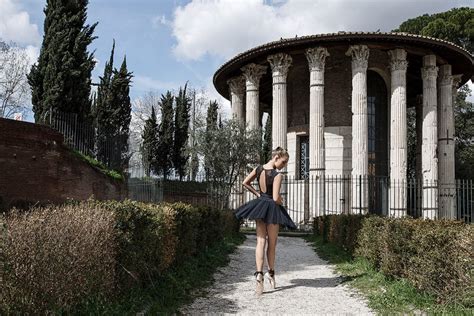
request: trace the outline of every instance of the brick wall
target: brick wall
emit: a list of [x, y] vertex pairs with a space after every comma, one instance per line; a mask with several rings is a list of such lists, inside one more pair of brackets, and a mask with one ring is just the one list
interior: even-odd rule
[[68, 199], [75, 199], [82, 200], [91, 197], [98, 199], [121, 199], [126, 197], [126, 186], [124, 182], [112, 179], [74, 155], [68, 148], [63, 145], [63, 139], [62, 135], [47, 127], [25, 122], [14, 121], [0, 118], [0, 209], [5, 209], [14, 206], [23, 206], [36, 203], [62, 202]]

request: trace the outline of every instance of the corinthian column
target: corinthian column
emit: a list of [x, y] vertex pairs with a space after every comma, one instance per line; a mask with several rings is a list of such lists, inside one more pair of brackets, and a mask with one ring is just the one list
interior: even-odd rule
[[388, 52], [390, 58], [391, 80], [391, 97], [390, 150], [390, 188], [389, 197], [390, 208], [389, 215], [395, 217], [401, 217], [406, 215], [407, 201], [406, 191], [407, 157], [407, 127], [406, 110], [407, 106], [406, 99], [406, 73], [408, 64], [406, 60], [407, 52], [402, 49], [396, 49]]
[[306, 55], [308, 62], [310, 74], [310, 99], [309, 106], [310, 110], [309, 139], [309, 148], [310, 176], [312, 188], [310, 190], [310, 209], [313, 216], [319, 216], [324, 214], [325, 202], [325, 186], [324, 182], [325, 172], [325, 158], [324, 129], [325, 125], [324, 120], [324, 80], [325, 58], [330, 55], [325, 47], [317, 47], [315, 48], [310, 48], [306, 50]]
[[436, 66], [436, 55], [428, 55], [423, 57], [422, 80], [423, 78], [423, 112], [422, 135], [422, 160], [423, 194], [423, 218], [436, 219], [438, 214], [438, 172], [437, 141], [438, 136], [437, 127], [437, 77], [438, 69]]
[[443, 65], [438, 69], [440, 70], [438, 79], [439, 87], [438, 118], [438, 147], [439, 187], [439, 218], [455, 219], [455, 174], [454, 151], [455, 147], [454, 138], [453, 92], [453, 77], [451, 71], [451, 65]]
[[287, 85], [286, 81], [289, 68], [291, 66], [292, 60], [291, 56], [279, 52], [278, 54], [270, 55], [267, 59], [271, 66], [272, 72], [272, 148], [275, 148], [279, 146], [286, 149], [287, 147]]
[[367, 73], [369, 50], [367, 46], [363, 45], [350, 46], [345, 55], [352, 57], [352, 94], [351, 98], [352, 112], [352, 179], [353, 183], [352, 188], [352, 212], [364, 214], [368, 212], [368, 157], [368, 128], [367, 105]]
[[240, 122], [244, 122], [245, 120], [244, 98], [245, 90], [245, 78], [242, 76], [238, 76], [228, 80], [227, 82], [229, 86], [229, 90], [231, 99], [231, 109], [232, 117], [236, 119]]
[[266, 71], [266, 67], [252, 63], [241, 68], [246, 81], [246, 119], [247, 127], [251, 129], [256, 129], [260, 127], [259, 120], [259, 82], [261, 77]]

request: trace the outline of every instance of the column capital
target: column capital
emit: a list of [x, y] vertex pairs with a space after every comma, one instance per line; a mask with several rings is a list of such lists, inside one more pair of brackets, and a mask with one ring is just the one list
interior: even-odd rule
[[368, 67], [369, 50], [367, 46], [365, 45], [352, 45], [354, 46], [350, 46], [346, 53], [346, 56], [351, 56], [352, 58], [352, 70], [355, 71], [366, 71]]
[[256, 87], [258, 89], [261, 76], [266, 73], [267, 66], [259, 65], [252, 63], [242, 67], [241, 69], [245, 78], [247, 82], [247, 84], [249, 83]]
[[310, 72], [311, 71], [318, 71], [316, 70], [324, 71], [326, 57], [330, 55], [325, 47], [316, 47], [312, 48], [308, 48], [305, 54], [307, 58]]
[[285, 80], [288, 73], [289, 67], [290, 67], [292, 63], [292, 59], [290, 55], [282, 53], [276, 53], [278, 54], [274, 54], [267, 57], [267, 60], [270, 64], [272, 71], [272, 76], [279, 76], [284, 78]]
[[231, 94], [242, 95], [245, 93], [245, 80], [244, 76], [240, 75], [227, 80], [228, 87], [229, 85], [229, 90]]
[[453, 77], [451, 73], [451, 65], [447, 64], [439, 67], [439, 85], [442, 86], [447, 86], [445, 85], [452, 86], [453, 84]]
[[438, 73], [438, 67], [429, 65], [431, 66], [426, 66], [422, 67], [421, 71], [422, 77], [423, 80], [432, 79], [437, 77]]
[[405, 50], [401, 49], [396, 49], [388, 51], [388, 54], [390, 58], [390, 67], [391, 71], [406, 71], [408, 66], [408, 63], [406, 59], [407, 54]]
[[457, 75], [452, 75], [453, 81], [452, 80], [453, 89], [457, 89], [456, 90], [460, 87], [461, 80], [462, 78], [462, 74], [455, 74]]

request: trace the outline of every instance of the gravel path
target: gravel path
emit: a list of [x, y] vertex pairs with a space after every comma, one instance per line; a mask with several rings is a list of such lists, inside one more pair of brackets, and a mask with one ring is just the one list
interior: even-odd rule
[[234, 313], [246, 315], [281, 314], [301, 315], [305, 314], [318, 315], [370, 315], [374, 313], [367, 307], [366, 302], [345, 285], [341, 285], [341, 280], [326, 261], [319, 258], [309, 244], [301, 238], [291, 237], [279, 237], [277, 248], [276, 277], [277, 288], [273, 291], [269, 287], [269, 283], [265, 280], [265, 293], [258, 299], [255, 294], [255, 283], [253, 275], [255, 268], [255, 251], [256, 237], [249, 235], [244, 243], [232, 254], [230, 263], [215, 274], [213, 286], [198, 293], [199, 297], [192, 304], [180, 310], [185, 314], [225, 314]]

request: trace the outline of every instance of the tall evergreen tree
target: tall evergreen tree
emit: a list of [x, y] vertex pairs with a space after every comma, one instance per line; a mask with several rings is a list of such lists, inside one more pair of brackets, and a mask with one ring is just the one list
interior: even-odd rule
[[161, 116], [161, 122], [159, 126], [158, 139], [157, 151], [158, 153], [157, 157], [156, 172], [162, 175], [166, 180], [170, 172], [172, 166], [173, 146], [174, 122], [173, 100], [174, 98], [170, 91], [167, 91], [166, 95], [162, 95], [160, 100]]
[[[207, 142], [211, 140], [206, 138], [213, 133], [212, 132], [217, 130], [218, 128], [218, 105], [217, 101], [210, 101], [210, 103], [207, 111], [206, 122], [206, 127], [205, 140], [203, 141]], [[204, 156], [204, 167], [206, 175], [207, 180], [208, 179], [210, 172], [210, 162], [212, 158], [208, 156]]]
[[272, 149], [272, 123], [271, 118], [272, 117], [268, 116], [265, 126], [263, 138], [262, 148], [262, 152], [260, 156], [261, 164], [264, 164], [271, 159]]
[[158, 127], [156, 115], [154, 107], [152, 107], [152, 111], [151, 115], [145, 122], [144, 129], [142, 135], [142, 144], [140, 150], [142, 157], [142, 161], [145, 168], [145, 172], [146, 176], [150, 176], [151, 171], [156, 169], [157, 147], [158, 142], [157, 135], [158, 131]]
[[178, 95], [175, 99], [176, 101], [175, 121], [174, 142], [173, 160], [173, 164], [175, 171], [181, 179], [185, 176], [186, 170], [186, 164], [188, 160], [188, 156], [186, 153], [186, 144], [188, 140], [190, 119], [190, 113], [191, 99], [187, 95], [187, 84], [185, 84], [184, 89], [180, 88]]
[[126, 58], [125, 56], [119, 70], [114, 69], [111, 85], [110, 106], [114, 109], [113, 114], [111, 117], [113, 129], [114, 148], [115, 158], [111, 165], [112, 169], [123, 170], [128, 166], [129, 156], [129, 152], [128, 141], [130, 133], [131, 111], [131, 103], [129, 94], [132, 75], [127, 68]]
[[87, 53], [87, 46], [96, 38], [92, 35], [97, 24], [86, 25], [88, 0], [47, 0], [45, 11], [44, 32], [43, 41], [38, 62], [32, 67], [27, 79], [31, 87], [33, 110], [36, 121], [44, 121], [49, 110], [76, 113], [81, 121], [89, 118], [91, 107], [90, 93], [91, 89], [91, 73], [95, 64], [92, 53]]
[[129, 127], [131, 119], [131, 105], [129, 93], [132, 75], [128, 70], [125, 56], [119, 71], [113, 67], [115, 43], [114, 40], [109, 61], [105, 63], [104, 74], [100, 79], [100, 83], [98, 88], [96, 101], [94, 105], [94, 113], [96, 121], [97, 133], [97, 158], [106, 164], [109, 168], [122, 171], [127, 167], [129, 158], [128, 151], [128, 147]]
[[93, 114], [95, 118], [95, 123], [97, 130], [96, 138], [97, 150], [97, 159], [102, 162], [107, 164], [110, 168], [111, 162], [111, 141], [114, 135], [114, 106], [112, 103], [112, 86], [111, 86], [113, 71], [113, 65], [115, 45], [115, 41], [113, 41], [111, 53], [109, 59], [105, 64], [103, 76], [99, 77], [100, 81], [97, 91], [97, 96], [93, 105]]

